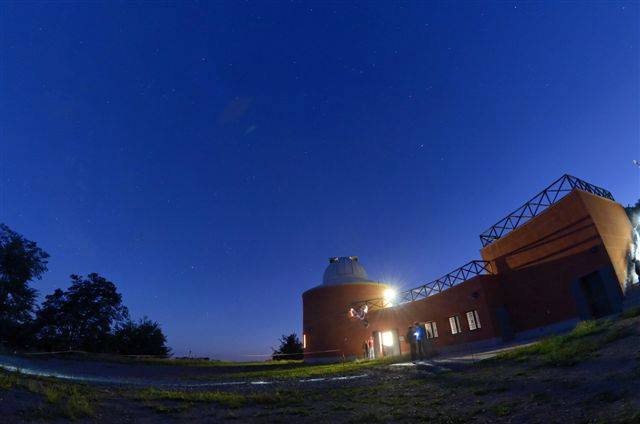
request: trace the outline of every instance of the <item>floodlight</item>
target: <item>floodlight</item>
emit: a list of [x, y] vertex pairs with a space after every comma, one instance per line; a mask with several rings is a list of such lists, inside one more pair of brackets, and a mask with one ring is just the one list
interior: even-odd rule
[[389, 288], [383, 291], [383, 298], [385, 302], [385, 305], [390, 306], [392, 306], [395, 301], [397, 297], [397, 291], [393, 288]]

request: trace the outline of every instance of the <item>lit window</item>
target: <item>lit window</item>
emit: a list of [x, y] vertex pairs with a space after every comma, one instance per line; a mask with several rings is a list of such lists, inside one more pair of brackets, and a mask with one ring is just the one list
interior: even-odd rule
[[425, 325], [426, 335], [427, 339], [431, 339], [439, 337], [438, 336], [438, 334], [436, 322], [426, 322]]
[[453, 334], [457, 334], [461, 332], [461, 330], [460, 321], [458, 316], [454, 316], [449, 318], [449, 321], [451, 329], [451, 333]]
[[475, 330], [481, 328], [481, 326], [477, 310], [473, 310], [466, 313], [467, 318], [470, 330]]
[[303, 349], [306, 349], [307, 347], [307, 338], [306, 334], [303, 334]]
[[393, 337], [393, 333], [391, 331], [387, 331], [387, 332], [382, 333], [382, 344], [386, 347], [390, 347], [394, 345]]

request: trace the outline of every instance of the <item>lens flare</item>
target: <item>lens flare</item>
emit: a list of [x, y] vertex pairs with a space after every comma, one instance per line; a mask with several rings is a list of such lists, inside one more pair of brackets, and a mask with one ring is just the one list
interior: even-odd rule
[[638, 274], [638, 270], [640, 262], [640, 214], [633, 214], [630, 219], [632, 226], [632, 238], [629, 250], [628, 271], [627, 276], [628, 284], [638, 284], [640, 281], [640, 277]]
[[385, 290], [384, 289], [383, 296], [385, 306], [393, 306], [394, 303], [397, 297], [397, 290], [393, 288], [389, 288]]

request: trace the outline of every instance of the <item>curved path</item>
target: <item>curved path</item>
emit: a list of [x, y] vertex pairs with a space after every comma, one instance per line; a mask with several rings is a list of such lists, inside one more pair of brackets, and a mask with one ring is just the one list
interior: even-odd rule
[[[48, 358], [31, 358], [20, 356], [0, 355], [0, 369], [34, 376], [49, 377], [72, 381], [96, 384], [125, 385], [144, 387], [206, 388], [206, 387], [294, 384], [329, 382], [343, 382], [371, 377], [375, 373], [372, 369], [365, 373], [300, 379], [291, 379], [281, 380], [275, 379], [265, 380], [234, 377], [234, 373], [253, 371], [288, 369], [306, 365], [301, 364], [285, 365], [281, 367], [277, 365], [263, 365], [243, 366], [241, 362], [233, 366], [202, 366], [160, 365], [144, 363], [124, 363], [107, 361]], [[425, 361], [390, 364], [387, 369], [416, 368], [431, 372], [435, 372], [462, 367], [468, 364], [492, 357], [503, 351], [523, 346], [521, 343], [496, 349], [479, 352], [444, 356]]]
[[[56, 378], [65, 380], [97, 384], [122, 385], [129, 385], [145, 387], [168, 387], [201, 388], [220, 386], [259, 385], [268, 385], [286, 382], [280, 380], [264, 380], [238, 379], [234, 380], [222, 379], [215, 381], [197, 381], [198, 377], [202, 378], [213, 379], [228, 367], [195, 367], [172, 365], [134, 364], [111, 362], [101, 362], [86, 360], [48, 359], [35, 359], [16, 356], [0, 355], [0, 369], [11, 372], [17, 372], [25, 375]], [[287, 382], [308, 383], [352, 380], [367, 377], [368, 374], [352, 375], [291, 380]]]

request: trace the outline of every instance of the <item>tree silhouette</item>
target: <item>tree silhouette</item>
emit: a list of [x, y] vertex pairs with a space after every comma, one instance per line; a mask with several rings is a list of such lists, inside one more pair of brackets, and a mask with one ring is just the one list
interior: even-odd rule
[[124, 355], [148, 355], [167, 356], [171, 350], [166, 346], [166, 338], [161, 329], [159, 324], [145, 317], [136, 323], [130, 320], [126, 321], [116, 329], [114, 336], [113, 345], [117, 353]]
[[15, 347], [23, 346], [29, 343], [29, 338], [36, 292], [28, 283], [35, 279], [39, 279], [46, 272], [49, 255], [34, 242], [27, 239], [12, 230], [6, 224], [0, 224], [0, 344], [5, 344]]
[[289, 335], [283, 335], [280, 339], [280, 346], [278, 350], [274, 350], [272, 358], [274, 360], [297, 359], [303, 359], [303, 345], [300, 341], [296, 333], [293, 333]]
[[48, 295], [37, 313], [38, 337], [41, 347], [48, 350], [83, 350], [91, 352], [104, 352], [109, 350], [114, 325], [119, 323], [128, 318], [128, 309], [122, 305], [122, 296], [117, 291], [115, 284], [93, 272], [86, 278], [76, 275], [71, 276], [72, 284], [66, 292], [58, 288], [52, 295]]

